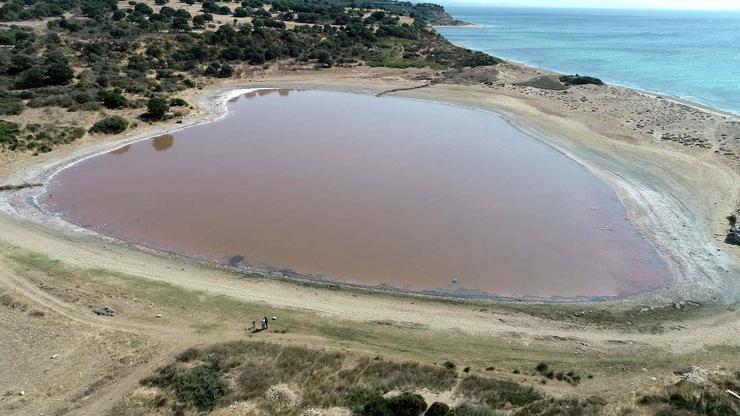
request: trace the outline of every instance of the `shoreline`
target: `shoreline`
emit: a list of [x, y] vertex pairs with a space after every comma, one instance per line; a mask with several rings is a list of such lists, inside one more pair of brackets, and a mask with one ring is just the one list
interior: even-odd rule
[[[130, 137], [107, 138], [103, 143], [83, 147], [62, 158], [40, 166], [36, 164], [10, 177], [24, 177], [27, 182], [31, 178], [47, 180], [64, 168], [101, 153], [112, 150], [121, 146], [196, 125], [215, 121], [228, 115], [227, 101], [252, 89], [284, 87], [292, 81], [268, 80], [257, 82], [218, 86], [197, 92], [197, 105], [200, 112], [181, 124], [170, 124], [146, 130]], [[630, 220], [641, 235], [649, 234], [647, 223], [640, 219], [640, 215], [645, 215], [644, 207], [639, 207], [640, 194], [640, 189], [629, 189], [629, 183], [618, 183], [614, 172], [604, 170], [563, 146], [562, 140], [556, 132], [538, 129], [535, 121], [504, 109], [481, 105], [468, 105], [457, 102], [449, 96], [435, 101], [453, 105], [461, 105], [492, 113], [526, 134], [557, 150], [588, 169], [615, 190], [626, 210]], [[669, 265], [674, 278], [669, 287], [658, 292], [642, 293], [622, 297], [540, 298], [486, 296], [484, 300], [543, 303], [585, 303], [651, 299], [670, 303], [675, 299], [687, 297], [707, 302], [707, 296], [699, 296], [698, 286], [686, 285], [687, 273], [696, 268], [688, 267], [677, 260], [676, 256], [651, 240], [650, 242]], [[21, 198], [11, 203], [0, 193], [0, 209], [7, 213], [14, 211], [17, 216], [43, 224], [63, 234], [70, 224], [56, 216], [39, 215], [40, 208], [35, 204], [28, 204], [30, 197], [33, 201], [33, 190], [26, 190]], [[368, 93], [374, 93], [380, 86], [372, 85], [376, 90], [353, 86], [342, 88], [334, 83], [319, 79], [317, 84], [314, 80], [299, 82], [297, 87]], [[372, 292], [395, 293], [419, 297], [418, 293], [384, 287], [372, 287], [347, 284], [338, 284], [343, 288]], [[424, 89], [397, 92], [393, 95], [416, 99], [427, 99]], [[460, 297], [443, 294], [428, 296], [436, 299], [445, 300], [454, 299], [471, 301], [471, 296]], [[283, 276], [282, 280], [288, 280], [301, 284], [309, 283], [316, 284], [315, 279], [298, 279]], [[83, 231], [109, 242], [113, 240], [82, 227]], [[337, 282], [320, 282], [324, 286], [336, 286]]]
[[[599, 74], [585, 74], [602, 79], [608, 85], [616, 87], [623, 88], [673, 101], [677, 103], [721, 115], [735, 117], [740, 116], [740, 109], [736, 110], [726, 109], [714, 106], [714, 104], [697, 101], [698, 97], [685, 97], [655, 90], [651, 90], [644, 87], [624, 84], [617, 81], [609, 81], [600, 77]], [[552, 74], [569, 74], [572, 72], [562, 71], [560, 69], [541, 66], [512, 58], [493, 54], [497, 57], [505, 61], [537, 71], [541, 71]], [[435, 29], [438, 27], [444, 28], [477, 29], [488, 27], [486, 24], [474, 23], [470, 23], [465, 25], [434, 25]], [[463, 44], [453, 42], [445, 37], [452, 44], [459, 47], [476, 51], [487, 53], [467, 46]]]
[[[438, 288], [419, 289], [399, 287], [388, 284], [368, 284], [344, 280], [342, 276], [332, 276], [299, 272], [277, 265], [265, 263], [252, 263], [244, 262], [242, 266], [232, 266], [204, 256], [187, 255], [125, 240], [105, 234], [88, 227], [70, 222], [44, 208], [37, 200], [44, 189], [33, 190], [34, 195], [28, 196], [37, 210], [47, 218], [55, 218], [63, 228], [76, 232], [89, 233], [99, 238], [129, 247], [197, 264], [231, 271], [240, 274], [253, 275], [296, 283], [364, 292], [394, 294], [406, 296], [459, 301], [475, 301], [559, 303], [611, 302], [635, 298], [658, 296], [669, 290], [674, 286], [676, 279], [675, 273], [672, 269], [666, 281], [667, 289], [645, 290], [627, 294], [603, 295], [577, 295], [573, 296], [555, 295], [504, 295], [473, 289], [461, 288], [457, 290]], [[254, 91], [281, 89], [282, 85], [274, 87], [253, 87], [220, 89], [214, 94], [205, 96], [204, 106], [218, 108], [221, 113], [214, 118], [209, 118], [179, 127], [175, 127], [154, 135], [143, 135], [124, 143], [112, 142], [110, 147], [90, 154], [82, 154], [63, 165], [49, 170], [50, 174], [42, 176], [47, 184], [59, 173], [80, 163], [124, 146], [152, 139], [160, 134], [169, 134], [199, 125], [214, 123], [231, 115], [228, 105], [231, 100]], [[603, 181], [612, 189], [602, 176], [597, 174], [593, 169], [547, 141], [524, 132], [510, 118], [494, 110], [437, 100], [400, 96], [395, 99], [412, 100], [426, 102], [478, 111], [497, 117], [534, 140], [586, 169], [598, 179]], [[341, 90], [325, 88], [311, 88], [306, 90], [339, 92], [350, 94], [377, 95], [373, 92], [362, 90]], [[408, 91], [404, 90], [385, 92], [383, 94]], [[662, 261], [669, 262], [660, 256]]]

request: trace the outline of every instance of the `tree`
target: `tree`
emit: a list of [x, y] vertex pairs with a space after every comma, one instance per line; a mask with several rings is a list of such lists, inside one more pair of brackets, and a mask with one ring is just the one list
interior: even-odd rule
[[154, 11], [151, 7], [144, 3], [137, 3], [134, 7], [134, 11], [137, 12], [141, 13], [145, 15], [150, 15], [154, 13]]
[[62, 85], [67, 83], [74, 78], [74, 73], [70, 65], [68, 60], [61, 51], [53, 51], [46, 56], [45, 63], [45, 67], [46, 83], [50, 85]]
[[177, 16], [173, 18], [172, 23], [171, 25], [172, 29], [184, 31], [189, 31], [190, 29], [189, 22], [187, 18], [182, 16]]
[[15, 54], [11, 56], [10, 62], [6, 68], [6, 74], [12, 75], [20, 73], [34, 66], [34, 60], [30, 56], [23, 54]]
[[117, 91], [106, 91], [102, 93], [102, 98], [103, 104], [106, 108], [113, 109], [117, 109], [121, 108], [126, 107], [127, 103], [127, 99]]
[[169, 105], [166, 99], [159, 97], [153, 97], [148, 100], [147, 105], [147, 115], [154, 119], [162, 119], [166, 114], [169, 110]]
[[32, 66], [21, 74], [17, 84], [19, 88], [37, 88], [43, 86], [45, 83], [45, 72], [41, 67], [37, 66]]
[[245, 17], [249, 16], [249, 11], [246, 9], [242, 7], [236, 7], [233, 13], [233, 16], [236, 17]]
[[234, 71], [233, 67], [227, 64], [223, 64], [218, 73], [218, 77], [223, 78], [227, 78], [233, 75]]

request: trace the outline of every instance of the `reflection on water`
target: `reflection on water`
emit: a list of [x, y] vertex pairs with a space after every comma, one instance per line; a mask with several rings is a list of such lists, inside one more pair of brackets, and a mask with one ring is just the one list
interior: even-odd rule
[[131, 146], [131, 144], [128, 144], [113, 150], [109, 152], [110, 154], [117, 155], [123, 154], [130, 150]]
[[284, 97], [288, 96], [291, 92], [296, 90], [286, 89], [262, 89], [243, 94], [244, 98], [250, 99], [259, 96], [261, 97], [270, 95], [276, 93], [280, 96]]
[[625, 211], [612, 190], [579, 165], [549, 147], [529, 137], [489, 113], [421, 101], [322, 91], [306, 91], [286, 97], [273, 89], [229, 105], [234, 116], [176, 132], [178, 147], [173, 149], [174, 137], [170, 134], [153, 139], [154, 152], [146, 141], [134, 144], [123, 154], [96, 156], [58, 174], [49, 186], [55, 197], [42, 202], [77, 224], [90, 224], [107, 234], [146, 245], [241, 266], [259, 263], [371, 285], [382, 284], [419, 289], [475, 289], [503, 295], [619, 295], [664, 287], [669, 276], [663, 262], [625, 219]]
[[153, 148], [157, 151], [164, 151], [170, 149], [174, 144], [174, 136], [170, 134], [166, 134], [154, 138], [152, 141]]

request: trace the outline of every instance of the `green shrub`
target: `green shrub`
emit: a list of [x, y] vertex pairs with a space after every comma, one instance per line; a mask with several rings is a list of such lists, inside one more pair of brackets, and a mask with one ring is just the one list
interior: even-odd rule
[[168, 366], [160, 368], [157, 375], [144, 378], [140, 382], [140, 384], [148, 386], [153, 386], [163, 388], [169, 387], [174, 385], [177, 379], [178, 375], [177, 367], [173, 364], [166, 365]]
[[2, 96], [0, 99], [0, 115], [18, 115], [22, 113], [24, 109], [24, 105], [22, 101], [14, 97], [10, 96]]
[[353, 387], [343, 393], [345, 406], [348, 407], [353, 414], [359, 414], [364, 405], [374, 399], [380, 397], [379, 392], [360, 387]]
[[20, 133], [19, 126], [15, 123], [0, 120], [0, 144], [5, 145], [9, 145], [15, 142], [19, 133]]
[[184, 99], [180, 98], [172, 98], [170, 101], [169, 105], [177, 107], [178, 106], [188, 106], [188, 104]]
[[565, 75], [560, 77], [559, 80], [564, 83], [568, 85], [585, 85], [589, 84], [598, 85], [600, 86], [605, 84], [603, 81], [597, 78], [586, 76], [582, 76], [577, 74], [575, 75]]
[[496, 416], [496, 412], [493, 410], [485, 406], [478, 406], [472, 405], [464, 404], [452, 410], [449, 414], [451, 416]]
[[122, 132], [126, 130], [129, 124], [127, 120], [122, 117], [118, 116], [109, 116], [111, 117], [106, 117], [96, 122], [89, 130], [90, 133], [101, 134], [117, 134]]
[[102, 99], [103, 105], [107, 108], [112, 109], [116, 109], [123, 108], [127, 106], [128, 101], [123, 95], [116, 91], [104, 91], [102, 94]]
[[163, 119], [166, 114], [169, 110], [169, 105], [166, 99], [159, 97], [153, 97], [148, 100], [147, 105], [147, 116], [153, 119], [157, 119], [158, 120]]
[[448, 405], [444, 403], [440, 402], [434, 402], [424, 414], [426, 416], [446, 416], [450, 413], [450, 409]]
[[423, 397], [417, 394], [404, 393], [388, 400], [388, 407], [393, 416], [418, 416], [422, 414], [427, 407], [427, 404], [423, 398]]
[[179, 401], [191, 404], [201, 411], [212, 410], [216, 404], [227, 392], [227, 386], [216, 371], [207, 366], [198, 366], [187, 371], [178, 377], [175, 384], [175, 393]]
[[359, 413], [360, 416], [394, 416], [389, 407], [388, 400], [384, 398], [379, 396], [371, 399], [364, 405]]

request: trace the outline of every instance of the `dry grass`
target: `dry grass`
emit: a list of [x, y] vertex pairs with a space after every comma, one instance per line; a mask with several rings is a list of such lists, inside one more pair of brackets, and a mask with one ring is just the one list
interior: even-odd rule
[[[197, 407], [197, 403], [210, 403], [217, 391], [210, 375], [203, 377], [208, 388], [199, 389], [208, 397], [183, 396], [182, 380], [195, 372], [217, 374], [228, 386], [228, 391], [217, 397], [218, 407], [225, 407], [232, 403], [241, 402], [255, 403], [257, 407], [265, 412], [277, 410], [282, 413], [298, 414], [302, 409], [344, 407], [374, 397], [393, 391], [417, 391], [422, 389], [439, 392], [451, 390], [457, 384], [457, 374], [452, 370], [439, 366], [433, 366], [416, 363], [399, 363], [338, 352], [331, 352], [269, 343], [237, 341], [218, 344], [200, 349], [189, 348], [179, 355], [175, 362], [159, 369], [155, 375], [142, 380], [143, 385], [162, 389], [161, 397], [169, 397], [169, 405], [173, 411], [184, 408]], [[161, 401], [128, 400], [119, 407], [119, 413], [134, 412], [154, 406], [162, 407]]]

